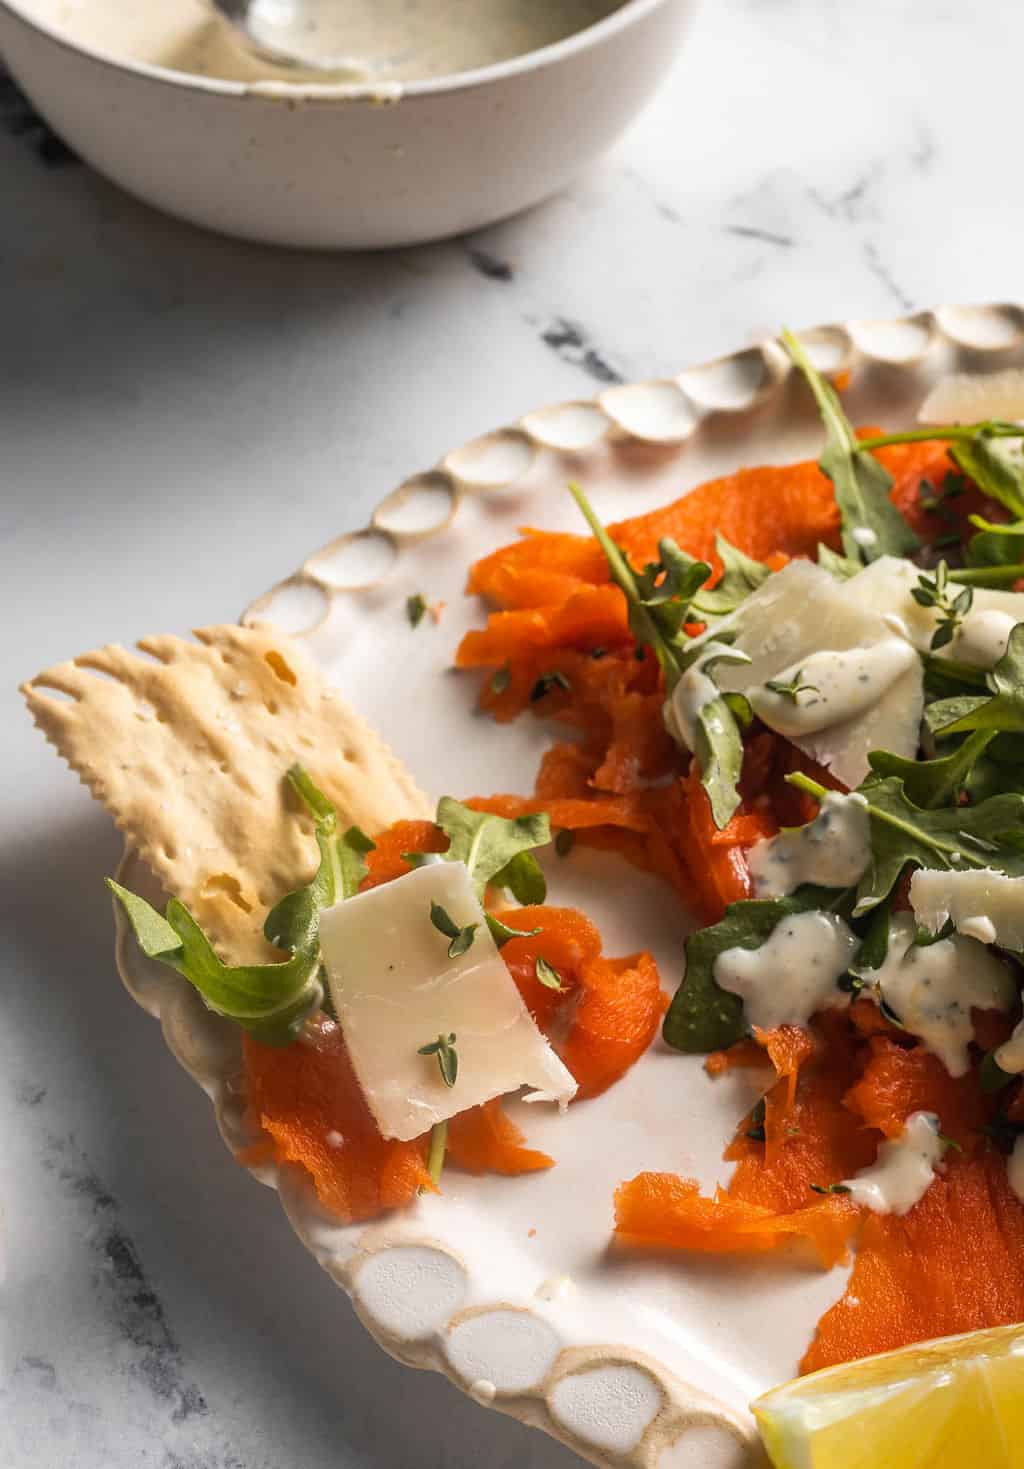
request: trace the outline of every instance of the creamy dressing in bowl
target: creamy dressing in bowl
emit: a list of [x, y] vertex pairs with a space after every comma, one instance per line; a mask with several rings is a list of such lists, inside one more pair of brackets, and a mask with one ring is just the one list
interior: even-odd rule
[[[626, 0], [337, 0], [336, 7], [325, 6], [322, 14], [338, 16], [328, 25], [321, 19], [315, 41], [318, 53], [343, 60], [334, 73], [276, 64], [254, 50], [203, 0], [150, 0], [132, 7], [106, 0], [39, 0], [32, 12], [76, 40], [122, 60], [141, 61], [190, 75], [239, 82], [300, 82], [396, 83], [450, 76], [499, 63], [546, 47], [584, 30], [621, 8]], [[256, 7], [257, 31], [269, 46], [291, 34], [301, 40], [301, 32], [274, 23], [288, 7], [266, 0]]]

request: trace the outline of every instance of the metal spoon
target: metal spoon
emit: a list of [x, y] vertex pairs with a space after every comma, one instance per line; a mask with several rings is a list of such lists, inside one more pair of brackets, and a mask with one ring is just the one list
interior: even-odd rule
[[207, 0], [218, 15], [228, 22], [247, 47], [277, 65], [330, 74], [332, 78], [362, 82], [372, 80], [375, 70], [364, 61], [337, 52], [334, 38], [343, 28], [339, 18], [340, 0]]

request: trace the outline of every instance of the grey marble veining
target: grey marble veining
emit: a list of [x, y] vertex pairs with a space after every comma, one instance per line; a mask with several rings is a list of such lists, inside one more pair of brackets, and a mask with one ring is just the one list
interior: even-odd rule
[[118, 855], [110, 825], [31, 729], [12, 686], [47, 663], [108, 640], [227, 618], [329, 536], [356, 523], [393, 483], [474, 434], [541, 404], [709, 358], [786, 323], [887, 315], [938, 302], [1020, 296], [1024, 205], [1009, 181], [1024, 15], [1016, 0], [989, 0], [983, 11], [948, 0], [708, 0], [670, 83], [610, 159], [555, 202], [466, 241], [372, 257], [289, 256], [216, 239], [146, 211], [69, 158], [10, 89], [0, 84], [0, 541], [2, 552], [3, 841], [0, 845], [0, 1205], [5, 1278], [0, 1288], [0, 1463], [7, 1469], [343, 1469], [419, 1466], [569, 1469], [571, 1454], [385, 1358], [293, 1238], [273, 1200], [227, 1160], [203, 1098], [167, 1057], [157, 1028], [125, 998], [111, 971], [109, 913], [97, 881]]

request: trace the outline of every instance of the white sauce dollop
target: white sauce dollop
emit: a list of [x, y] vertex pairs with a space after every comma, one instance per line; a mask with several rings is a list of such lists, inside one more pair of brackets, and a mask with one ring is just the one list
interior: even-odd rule
[[[941, 616], [936, 608], [917, 605], [912, 596], [922, 572], [911, 561], [883, 555], [844, 584], [864, 607], [873, 609], [892, 629], [908, 636], [920, 652], [927, 652]], [[983, 653], [989, 667], [1005, 649], [1005, 636], [1010, 632], [1008, 624], [988, 621], [987, 614], [997, 612], [1014, 624], [1024, 620], [1024, 593], [975, 587], [972, 610], [963, 621], [968, 630], [967, 647], [977, 638], [979, 661]], [[955, 640], [939, 653], [968, 662]]]
[[880, 1214], [905, 1215], [923, 1198], [935, 1177], [935, 1169], [946, 1147], [939, 1134], [939, 1119], [932, 1113], [920, 1111], [908, 1116], [901, 1137], [881, 1143], [875, 1164], [844, 1183], [853, 1202]]
[[713, 977], [721, 987], [743, 998], [747, 1022], [765, 1030], [788, 1024], [803, 1025], [820, 1009], [848, 1004], [850, 996], [836, 988], [837, 981], [848, 969], [858, 948], [858, 940], [842, 919], [816, 910], [781, 919], [760, 949], [730, 948], [718, 956], [713, 968]]
[[1016, 1138], [1013, 1150], [1007, 1162], [1007, 1175], [1010, 1186], [1015, 1195], [1024, 1203], [1024, 1136]]
[[831, 792], [822, 801], [820, 811], [813, 821], [802, 827], [756, 843], [747, 855], [757, 897], [772, 898], [792, 894], [803, 882], [837, 888], [848, 887], [859, 881], [871, 858], [870, 821], [866, 800], [860, 795]]
[[901, 913], [892, 920], [885, 964], [869, 976], [872, 985], [863, 992], [884, 1001], [906, 1030], [920, 1038], [927, 1049], [937, 1055], [953, 1078], [965, 1074], [969, 1066], [969, 1046], [973, 1038], [972, 1008], [1008, 1011], [1016, 1001], [1017, 991], [1008, 967], [976, 940], [959, 934], [926, 946], [915, 945], [916, 924], [912, 914]]
[[755, 713], [771, 728], [788, 737], [812, 734], [858, 718], [875, 705], [895, 682], [918, 663], [918, 655], [910, 643], [899, 637], [887, 637], [872, 646], [859, 646], [840, 651], [818, 651], [776, 675], [771, 681], [801, 688], [792, 697], [776, 692], [764, 685], [747, 692]]
[[1010, 634], [1017, 620], [1005, 612], [995, 609], [978, 608], [969, 612], [963, 619], [952, 646], [952, 656], [959, 661], [983, 668], [990, 668], [1006, 654]]

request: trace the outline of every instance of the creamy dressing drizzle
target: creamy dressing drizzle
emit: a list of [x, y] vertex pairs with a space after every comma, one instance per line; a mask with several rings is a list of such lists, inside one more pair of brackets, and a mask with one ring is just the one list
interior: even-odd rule
[[703, 670], [717, 660], [737, 664], [749, 662], [749, 658], [726, 643], [713, 640], [704, 645], [701, 655], [679, 680], [670, 699], [665, 706], [664, 718], [666, 726], [673, 738], [692, 752], [696, 749], [698, 717], [701, 711], [718, 697], [721, 691], [712, 677]]
[[908, 1116], [901, 1136], [880, 1144], [876, 1164], [843, 1183], [853, 1202], [880, 1214], [905, 1215], [923, 1198], [935, 1177], [935, 1170], [946, 1147], [939, 1133], [939, 1120], [933, 1113], [918, 1111]]
[[822, 801], [820, 811], [813, 821], [802, 827], [756, 843], [747, 855], [757, 897], [771, 898], [789, 895], [805, 882], [825, 887], [846, 888], [857, 882], [867, 867], [871, 857], [870, 822], [866, 800], [856, 793], [847, 795], [831, 791]]
[[952, 656], [959, 661], [983, 668], [991, 668], [1006, 652], [1010, 634], [1017, 620], [1001, 610], [979, 608], [969, 612], [963, 620], [952, 645]]
[[915, 1035], [940, 1059], [952, 1077], [964, 1076], [969, 1067], [969, 1046], [973, 1038], [972, 1008], [1009, 1011], [1018, 995], [1009, 969], [977, 940], [958, 934], [923, 947], [915, 944], [916, 924], [913, 915], [902, 913], [892, 919], [886, 963], [869, 975], [871, 985], [863, 991], [884, 1002], [906, 1030]]
[[764, 685], [748, 693], [753, 709], [769, 727], [786, 736], [793, 737], [814, 733], [856, 718], [875, 705], [891, 686], [917, 662], [917, 653], [909, 643], [898, 637], [890, 637], [872, 646], [860, 646], [841, 651], [824, 650], [813, 654], [775, 676], [771, 682], [794, 685], [794, 696], [778, 693]]
[[837, 980], [847, 971], [858, 948], [858, 939], [839, 917], [811, 910], [782, 920], [759, 949], [731, 948], [720, 954], [713, 967], [713, 978], [723, 988], [743, 998], [746, 1019], [751, 1025], [770, 1030], [785, 1024], [803, 1025], [820, 1009], [848, 1005], [850, 996], [836, 988]]

